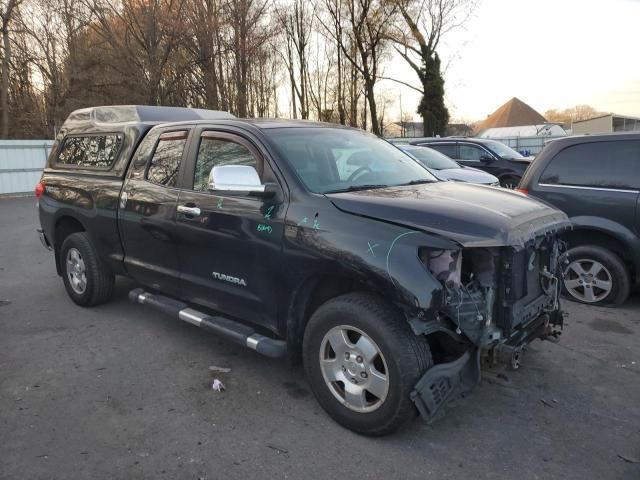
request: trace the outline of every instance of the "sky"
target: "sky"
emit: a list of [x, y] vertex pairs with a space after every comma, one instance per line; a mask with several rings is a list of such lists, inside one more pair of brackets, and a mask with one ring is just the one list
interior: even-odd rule
[[[483, 119], [512, 97], [517, 97], [541, 113], [552, 108], [562, 109], [586, 103], [597, 110], [640, 117], [640, 0], [479, 0], [479, 5], [465, 27], [449, 33], [440, 52], [445, 67], [445, 98], [452, 120], [474, 121]], [[419, 100], [419, 94], [396, 83], [383, 81], [379, 89], [395, 100], [390, 107], [390, 115], [399, 119], [401, 97], [403, 112], [413, 112]], [[394, 58], [386, 66], [384, 75], [412, 82], [416, 74], [399, 58]]]

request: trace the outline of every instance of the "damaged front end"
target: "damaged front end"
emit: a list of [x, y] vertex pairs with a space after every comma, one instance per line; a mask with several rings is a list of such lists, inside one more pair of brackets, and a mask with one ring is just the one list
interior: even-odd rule
[[563, 316], [560, 306], [560, 297], [563, 245], [556, 233], [546, 231], [514, 246], [463, 248], [459, 250], [442, 250], [422, 247], [419, 252], [420, 259], [442, 286], [441, 295], [435, 308], [412, 319], [410, 323], [416, 334], [433, 335], [445, 335], [462, 353], [455, 358], [448, 358], [429, 369], [416, 385], [411, 398], [425, 419], [432, 420], [441, 407], [457, 393], [463, 393], [480, 382], [480, 367], [506, 364], [513, 368], [518, 368], [522, 349], [535, 339], [557, 338], [562, 328]]

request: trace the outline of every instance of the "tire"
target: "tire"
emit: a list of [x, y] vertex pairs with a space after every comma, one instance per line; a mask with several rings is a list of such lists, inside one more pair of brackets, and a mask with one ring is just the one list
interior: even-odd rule
[[60, 252], [60, 258], [63, 281], [68, 294], [76, 304], [87, 307], [97, 305], [110, 299], [112, 295], [116, 276], [109, 272], [97, 253], [86, 232], [72, 233], [63, 241]]
[[513, 176], [508, 176], [500, 179], [500, 186], [504, 188], [511, 189], [515, 189], [519, 184], [521, 180], [521, 178]]
[[570, 264], [565, 270], [564, 286], [563, 290], [566, 297], [572, 300], [587, 304], [598, 305], [620, 305], [627, 299], [630, 289], [630, 279], [629, 272], [620, 258], [612, 252], [602, 247], [590, 245], [585, 245], [570, 249], [567, 253]]
[[[303, 356], [305, 369], [312, 390], [323, 409], [338, 423], [349, 429], [362, 434], [379, 436], [391, 433], [416, 414], [417, 410], [410, 399], [410, 394], [418, 380], [433, 363], [430, 349], [425, 337], [415, 335], [397, 310], [377, 297], [366, 293], [351, 293], [333, 299], [320, 306], [312, 316], [306, 328], [303, 343]], [[366, 392], [348, 397], [345, 387]], [[332, 355], [341, 364], [322, 363], [321, 358], [332, 359]], [[346, 337], [345, 352], [339, 345]], [[333, 371], [340, 380], [331, 381]], [[375, 356], [369, 354], [374, 350], [378, 351]], [[383, 382], [387, 391], [379, 387]], [[373, 395], [369, 389], [375, 391], [379, 396]], [[381, 382], [383, 376], [387, 381]]]

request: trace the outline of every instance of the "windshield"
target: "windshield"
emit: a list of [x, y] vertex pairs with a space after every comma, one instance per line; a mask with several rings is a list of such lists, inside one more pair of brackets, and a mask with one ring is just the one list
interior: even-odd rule
[[525, 159], [522, 155], [516, 151], [500, 142], [496, 141], [484, 141], [483, 144], [500, 157], [507, 160], [512, 160]]
[[427, 147], [415, 146], [399, 146], [400, 149], [416, 158], [420, 163], [426, 167], [434, 170], [457, 169], [461, 168], [460, 165], [445, 155], [437, 151]]
[[387, 142], [365, 132], [338, 128], [276, 128], [264, 130], [264, 134], [269, 138], [280, 154], [293, 168], [309, 190], [316, 193], [333, 193], [344, 191], [384, 187], [438, 181], [428, 171], [412, 158]]

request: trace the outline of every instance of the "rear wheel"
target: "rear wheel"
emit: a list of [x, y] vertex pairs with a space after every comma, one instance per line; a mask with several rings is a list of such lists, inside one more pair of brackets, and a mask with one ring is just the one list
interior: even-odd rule
[[500, 186], [504, 188], [511, 189], [515, 189], [519, 184], [521, 179], [518, 177], [512, 176], [508, 176], [501, 179], [500, 180]]
[[107, 270], [97, 253], [86, 232], [72, 233], [64, 240], [60, 252], [60, 261], [62, 265], [63, 281], [68, 294], [75, 303], [82, 306], [90, 306], [105, 302], [111, 298], [115, 280], [114, 275]]
[[395, 309], [377, 297], [364, 293], [352, 293], [335, 298], [322, 305], [313, 315], [305, 331], [303, 346], [304, 363], [311, 387], [320, 404], [331, 417], [346, 428], [368, 435], [383, 435], [392, 432], [415, 414], [416, 410], [409, 396], [417, 381], [432, 364], [431, 354], [426, 339], [413, 333], [406, 322]]
[[596, 246], [586, 245], [573, 248], [568, 251], [569, 264], [564, 273], [564, 286], [565, 294], [570, 298], [586, 304], [606, 304], [615, 305], [623, 303], [629, 295], [630, 285], [629, 274], [623, 262], [617, 255], [606, 249]]

